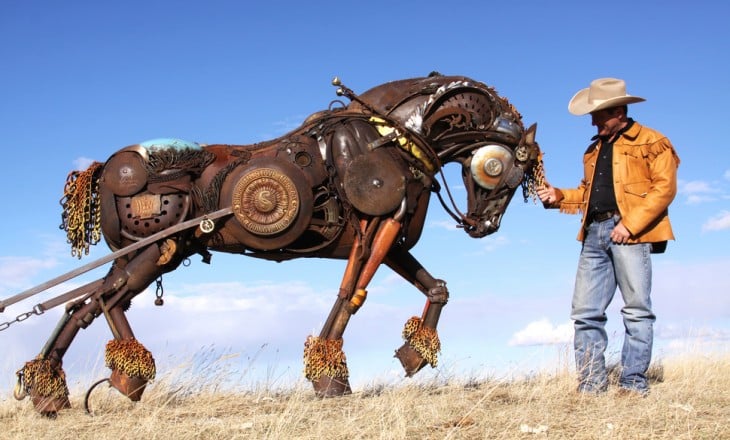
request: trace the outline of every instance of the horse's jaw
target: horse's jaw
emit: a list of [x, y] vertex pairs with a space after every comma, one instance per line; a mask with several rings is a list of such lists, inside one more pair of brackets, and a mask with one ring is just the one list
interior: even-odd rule
[[499, 229], [502, 217], [502, 212], [488, 219], [482, 221], [474, 222], [470, 225], [464, 227], [465, 231], [470, 237], [475, 238], [482, 238], [495, 232]]

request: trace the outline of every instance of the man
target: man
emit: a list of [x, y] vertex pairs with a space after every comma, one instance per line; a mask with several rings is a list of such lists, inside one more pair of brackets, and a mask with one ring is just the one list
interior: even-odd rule
[[574, 325], [574, 346], [580, 393], [605, 393], [608, 384], [604, 353], [607, 347], [606, 310], [618, 287], [625, 303], [621, 311], [625, 328], [624, 342], [621, 355], [620, 392], [635, 392], [645, 396], [649, 389], [646, 373], [651, 362], [654, 318], [651, 302], [651, 252], [663, 252], [667, 241], [674, 238], [668, 215], [668, 208], [676, 193], [676, 176], [679, 159], [670, 141], [663, 135], [627, 117], [628, 105], [646, 100], [637, 96], [627, 95], [625, 81], [612, 78], [601, 78], [591, 82], [590, 87], [581, 90], [573, 96], [567, 108], [574, 115], [590, 114], [597, 134], [583, 156], [584, 176], [577, 188], [559, 189], [546, 184], [537, 193], [546, 208], [559, 208], [562, 213], [583, 213], [582, 224], [577, 238], [582, 243], [575, 283], [571, 315]]

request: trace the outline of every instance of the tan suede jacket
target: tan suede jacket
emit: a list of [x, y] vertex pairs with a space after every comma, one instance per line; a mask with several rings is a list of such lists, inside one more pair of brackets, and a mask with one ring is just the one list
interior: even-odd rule
[[[668, 216], [668, 208], [677, 193], [677, 170], [680, 160], [668, 138], [654, 130], [635, 123], [614, 142], [613, 165], [614, 191], [622, 222], [632, 235], [628, 243], [657, 243], [675, 239]], [[574, 214], [579, 212], [583, 214], [582, 224], [577, 239], [582, 242], [585, 237], [586, 216], [597, 157], [602, 143], [598, 141], [589, 147], [584, 156], [584, 177], [578, 187], [573, 189], [557, 189], [557, 201], [546, 207], [551, 208], [560, 208], [561, 212]]]

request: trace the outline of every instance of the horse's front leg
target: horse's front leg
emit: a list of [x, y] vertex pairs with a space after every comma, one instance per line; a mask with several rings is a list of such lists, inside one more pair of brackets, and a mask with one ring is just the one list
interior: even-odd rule
[[417, 260], [406, 250], [396, 247], [389, 254], [385, 262], [389, 267], [411, 283], [426, 295], [427, 299], [421, 317], [415, 316], [407, 320], [403, 332], [404, 344], [395, 352], [395, 356], [399, 359], [408, 377], [412, 376], [419, 371], [428, 363], [433, 367], [437, 365], [440, 342], [436, 329], [443, 306], [447, 303], [449, 294], [444, 281], [433, 278]]
[[356, 313], [365, 301], [367, 294], [367, 286], [395, 242], [402, 225], [400, 213], [394, 217], [381, 221], [377, 219], [361, 223], [362, 236], [353, 245], [337, 299], [328, 319], [318, 337], [310, 336], [305, 343], [304, 361], [305, 365], [305, 376], [313, 383], [317, 396], [330, 397], [349, 394], [351, 390], [348, 379], [349, 375], [343, 350], [343, 334], [351, 316]]

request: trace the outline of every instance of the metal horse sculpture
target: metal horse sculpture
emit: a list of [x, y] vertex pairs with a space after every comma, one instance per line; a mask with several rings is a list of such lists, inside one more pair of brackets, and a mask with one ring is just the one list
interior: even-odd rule
[[[347, 265], [332, 309], [318, 336], [309, 336], [304, 345], [305, 374], [318, 396], [335, 396], [350, 393], [342, 338], [349, 320], [365, 302], [368, 284], [381, 264], [386, 264], [424, 294], [427, 300], [422, 315], [408, 320], [403, 331], [405, 342], [395, 353], [409, 377], [428, 364], [435, 367], [440, 344], [435, 327], [449, 295], [445, 282], [432, 276], [409, 251], [420, 237], [432, 191], [466, 234], [479, 239], [498, 230], [504, 212], [517, 188], [521, 186], [526, 200], [542, 180], [541, 153], [534, 138], [535, 126], [524, 129], [520, 114], [491, 88], [470, 78], [433, 73], [426, 77], [389, 82], [358, 95], [334, 78], [338, 96], [348, 97], [349, 105], [335, 99], [329, 109], [312, 115], [298, 128], [277, 139], [251, 145], [201, 145], [175, 140], [160, 140], [129, 146], [113, 154], [105, 164], [95, 163], [84, 172], [71, 172], [65, 188], [63, 222], [73, 253], [79, 257], [103, 236], [114, 253], [84, 267], [0, 303], [0, 312], [13, 303], [109, 261], [114, 261], [107, 276], [34, 307], [24, 318], [66, 302], [66, 311], [38, 357], [18, 370], [15, 398], [31, 397], [36, 409], [47, 416], [70, 406], [62, 359], [78, 332], [103, 314], [115, 338], [106, 345], [105, 362], [112, 372], [108, 383], [136, 402], [156, 372], [153, 357], [136, 338], [125, 316], [133, 298], [155, 281], [196, 253], [209, 263], [211, 250], [279, 261], [304, 257], [347, 259]], [[459, 162], [468, 196], [466, 213], [445, 203], [437, 178], [445, 163]]]

